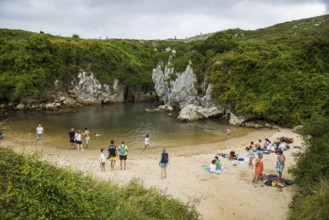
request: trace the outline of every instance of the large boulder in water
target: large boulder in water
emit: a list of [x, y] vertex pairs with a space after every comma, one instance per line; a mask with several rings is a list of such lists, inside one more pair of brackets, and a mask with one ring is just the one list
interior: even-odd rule
[[224, 113], [221, 111], [216, 107], [206, 108], [200, 106], [196, 106], [192, 104], [190, 105], [188, 105], [181, 110], [177, 119], [180, 121], [195, 121], [209, 118], [210, 117], [216, 117]]

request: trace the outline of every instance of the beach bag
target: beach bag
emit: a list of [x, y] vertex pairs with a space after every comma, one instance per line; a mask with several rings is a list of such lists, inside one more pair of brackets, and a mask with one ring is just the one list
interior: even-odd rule
[[123, 155], [127, 152], [126, 151], [125, 145], [121, 145], [120, 148], [120, 154]]
[[168, 161], [168, 153], [162, 153], [162, 158], [161, 162], [163, 163], [167, 163]]

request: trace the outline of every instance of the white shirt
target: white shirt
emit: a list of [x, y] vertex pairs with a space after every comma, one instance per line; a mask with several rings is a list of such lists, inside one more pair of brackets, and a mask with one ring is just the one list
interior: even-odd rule
[[216, 171], [216, 165], [214, 164], [210, 164], [208, 167], [210, 172], [212, 173], [216, 173], [219, 171]]
[[105, 158], [104, 154], [102, 152], [100, 155], [100, 163], [102, 163], [106, 161]]
[[37, 130], [37, 134], [43, 134], [44, 128], [42, 127], [37, 127], [36, 130]]
[[77, 133], [75, 135], [75, 140], [77, 141], [81, 141], [81, 134]]
[[149, 138], [146, 137], [144, 143], [146, 145], [150, 145], [150, 141]]

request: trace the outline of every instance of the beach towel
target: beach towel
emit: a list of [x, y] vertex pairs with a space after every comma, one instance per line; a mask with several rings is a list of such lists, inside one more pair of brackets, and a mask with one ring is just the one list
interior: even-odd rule
[[[211, 173], [208, 168], [208, 165], [204, 165], [204, 171], [206, 171], [206, 172], [211, 174]], [[227, 171], [228, 169], [222, 165], [221, 170], [217, 170], [217, 171], [222, 172], [223, 171]]]
[[258, 154], [269, 154], [272, 152], [268, 150], [256, 150], [255, 153]]

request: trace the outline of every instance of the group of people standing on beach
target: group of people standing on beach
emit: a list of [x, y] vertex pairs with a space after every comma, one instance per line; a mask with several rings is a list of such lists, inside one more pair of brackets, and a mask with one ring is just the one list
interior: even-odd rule
[[[128, 147], [123, 140], [120, 145], [117, 147], [115, 144], [114, 140], [111, 140], [111, 142], [108, 148], [108, 157], [106, 158], [104, 154], [104, 149], [103, 147], [100, 151], [100, 160], [99, 158], [101, 170], [103, 172], [105, 172], [106, 168], [106, 161], [109, 160], [110, 162], [110, 166], [111, 170], [114, 170], [117, 158], [117, 155], [119, 155], [120, 165], [120, 170], [126, 170], [126, 166]], [[169, 160], [169, 156], [167, 152], [165, 147], [162, 149], [162, 153], [159, 161], [159, 165], [161, 169], [161, 179], [165, 179], [167, 177], [166, 172], [166, 167], [168, 166]], [[150, 143], [149, 134], [146, 134], [144, 141], [144, 145], [143, 152], [147, 149], [151, 152], [150, 147]]]
[[[268, 154], [272, 152], [276, 153], [277, 155], [276, 169], [278, 173], [278, 182], [280, 183], [282, 179], [282, 174], [285, 164], [285, 156], [283, 155], [283, 151], [288, 149], [290, 148], [289, 143], [292, 143], [293, 140], [284, 140], [288, 142], [284, 142], [281, 138], [277, 140], [273, 143], [267, 138], [265, 138], [265, 143], [263, 144], [262, 140], [258, 140], [258, 143], [254, 144], [253, 140], [248, 147], [246, 147], [247, 152], [248, 150], [249, 164], [248, 162], [249, 167], [253, 169], [255, 166], [255, 174], [253, 179], [252, 182], [255, 183], [260, 179], [263, 174], [264, 166], [264, 164], [262, 160], [263, 156], [263, 154]], [[258, 154], [257, 159], [256, 159], [254, 164], [253, 165], [253, 161], [255, 158], [255, 154]]]

